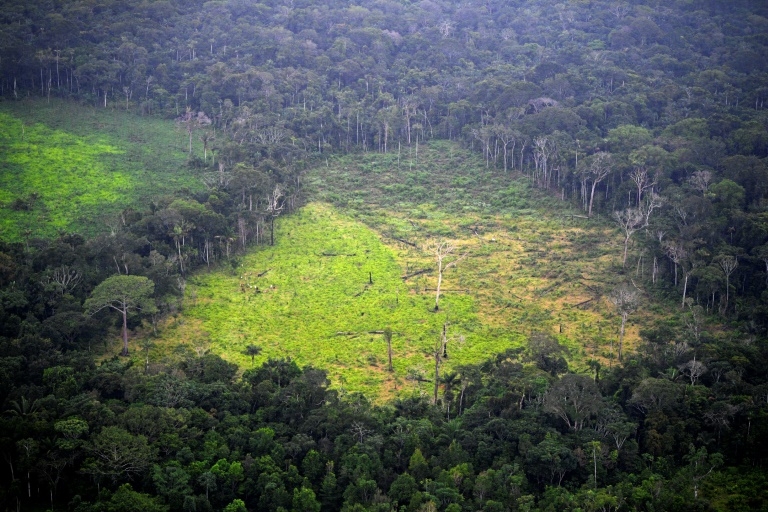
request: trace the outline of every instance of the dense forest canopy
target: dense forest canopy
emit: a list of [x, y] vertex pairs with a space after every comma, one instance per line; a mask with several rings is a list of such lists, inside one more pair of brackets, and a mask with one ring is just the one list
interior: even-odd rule
[[[65, 230], [47, 239], [31, 231], [0, 243], [0, 453], [0, 501], [5, 509], [95, 511], [320, 510], [740, 510], [765, 508], [768, 407], [768, 165], [768, 6], [758, 1], [406, 1], [314, 2], [57, 0], [36, 2], [2, 0], [0, 12], [0, 98], [9, 103], [62, 101], [172, 120], [185, 137], [188, 165], [204, 185], [123, 210], [102, 233], [89, 238]], [[404, 396], [389, 404], [373, 404], [363, 395], [341, 397], [322, 370], [275, 358], [244, 372], [216, 355], [182, 348], [160, 362], [150, 362], [153, 338], [129, 345], [128, 332], [142, 325], [150, 333], [179, 312], [188, 277], [201, 269], [239, 263], [238, 256], [254, 244], [274, 244], [279, 219], [302, 205], [306, 170], [335, 154], [396, 154], [414, 151], [440, 138], [463, 146], [483, 157], [478, 171], [527, 181], [532, 191], [616, 229], [623, 252], [617, 271], [627, 282], [609, 295], [624, 328], [643, 282], [676, 318], [644, 327], [640, 346], [609, 368], [592, 359], [590, 375], [569, 372], [566, 351], [551, 334], [531, 333], [528, 347], [489, 355], [487, 362], [438, 376], [441, 350], [435, 349], [434, 397]], [[96, 358], [113, 326], [121, 327], [126, 357]], [[0, 212], [25, 212], [41, 207], [36, 193], [4, 200]], [[253, 344], [246, 352], [252, 361], [261, 350]]]

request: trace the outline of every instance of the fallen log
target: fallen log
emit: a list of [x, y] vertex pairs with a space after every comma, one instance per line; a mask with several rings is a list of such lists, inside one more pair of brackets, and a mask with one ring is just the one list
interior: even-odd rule
[[392, 237], [393, 240], [400, 242], [409, 246], [411, 246], [415, 248], [419, 248], [418, 247], [416, 244], [406, 240], [399, 238], [396, 237]]
[[434, 271], [434, 269], [430, 268], [426, 268], [428, 269], [423, 269], [413, 273], [402, 276], [401, 277], [404, 281], [416, 276], [421, 275], [426, 273], [430, 273]]
[[598, 297], [593, 297], [593, 298], [586, 300], [574, 305], [570, 306], [570, 308], [575, 308], [580, 307], [589, 303], [593, 301], [598, 299]]

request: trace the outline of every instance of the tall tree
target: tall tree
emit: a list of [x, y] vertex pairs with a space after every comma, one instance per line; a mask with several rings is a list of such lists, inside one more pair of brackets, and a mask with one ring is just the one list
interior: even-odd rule
[[138, 310], [148, 314], [157, 310], [152, 294], [154, 293], [154, 283], [146, 277], [130, 275], [116, 275], [106, 279], [96, 287], [85, 302], [84, 307], [87, 314], [92, 315], [106, 308], [114, 309], [122, 314], [123, 322], [122, 330], [123, 344], [122, 355], [128, 356], [128, 336], [127, 319], [129, 311]]
[[435, 306], [434, 309], [436, 312], [439, 308], [439, 302], [443, 277], [444, 272], [452, 267], [456, 266], [459, 262], [467, 257], [467, 253], [457, 256], [453, 254], [457, 248], [455, 244], [447, 241], [435, 242], [431, 248], [431, 252], [434, 254], [438, 269], [438, 280], [436, 288]]
[[597, 185], [612, 173], [612, 157], [610, 153], [604, 152], [599, 152], [591, 156], [583, 172], [590, 178], [592, 182], [588, 210], [588, 216], [591, 217], [596, 189]]
[[611, 295], [610, 300], [618, 310], [621, 316], [621, 322], [618, 349], [618, 360], [622, 361], [623, 342], [626, 324], [629, 314], [635, 311], [638, 307], [639, 295], [637, 291], [624, 284], [615, 289]]
[[622, 266], [625, 267], [626, 263], [629, 240], [635, 232], [648, 226], [650, 217], [653, 210], [661, 205], [661, 198], [656, 194], [651, 194], [645, 203], [635, 208], [627, 208], [621, 211], [614, 211], [614, 217], [624, 233], [624, 249]]

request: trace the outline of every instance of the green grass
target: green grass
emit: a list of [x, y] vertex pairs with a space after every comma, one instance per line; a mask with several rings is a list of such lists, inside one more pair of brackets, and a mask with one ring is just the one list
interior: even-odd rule
[[[478, 317], [476, 301], [468, 294], [448, 292], [442, 296], [440, 312], [434, 312], [434, 294], [406, 284], [401, 277], [403, 271], [394, 250], [383, 243], [377, 233], [326, 204], [312, 203], [294, 215], [279, 220], [276, 245], [250, 251], [235, 272], [225, 269], [195, 277], [187, 288], [187, 297], [196, 296], [194, 301], [188, 300], [184, 320], [166, 329], [163, 337], [167, 346], [183, 340], [192, 344], [209, 344], [213, 351], [245, 368], [251, 367], [251, 359], [243, 354], [246, 345], [255, 344], [264, 349], [256, 364], [270, 357], [291, 357], [303, 366], [309, 364], [326, 369], [335, 385], [342, 389], [383, 396], [416, 388], [405, 377], [410, 374], [433, 375], [433, 352], [444, 323], [448, 322], [449, 356], [445, 368], [482, 361], [492, 354], [521, 343], [522, 337], [513, 332], [502, 333], [482, 324]], [[371, 334], [387, 327], [393, 329], [394, 374], [388, 372], [386, 342], [381, 334]]]
[[18, 241], [28, 236], [51, 237], [62, 231], [74, 231], [90, 235], [107, 230], [106, 222], [128, 206], [144, 207], [153, 198], [185, 188], [193, 190], [201, 188], [203, 184], [187, 169], [186, 134], [177, 130], [172, 122], [140, 117], [109, 109], [98, 109], [64, 101], [25, 100], [0, 103], [0, 239]]

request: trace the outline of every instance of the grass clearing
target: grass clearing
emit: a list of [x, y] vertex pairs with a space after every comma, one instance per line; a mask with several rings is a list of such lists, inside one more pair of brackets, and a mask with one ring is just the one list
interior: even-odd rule
[[[173, 323], [164, 329], [162, 345], [169, 351], [178, 342], [205, 346], [245, 369], [251, 367], [250, 357], [244, 354], [246, 345], [253, 344], [263, 347], [263, 353], [255, 359], [256, 365], [270, 357], [291, 357], [301, 365], [311, 364], [327, 370], [335, 386], [343, 390], [360, 391], [381, 398], [418, 387], [409, 377], [431, 378], [433, 363], [432, 354], [444, 323], [448, 322], [449, 356], [446, 367], [482, 361], [489, 355], [521, 343], [523, 338], [511, 332], [503, 334], [479, 321], [475, 300], [469, 294], [448, 292], [442, 297], [440, 311], [433, 312], [434, 296], [420, 285], [410, 287], [404, 280], [396, 249], [383, 244], [377, 233], [326, 204], [311, 203], [294, 215], [280, 219], [275, 247], [261, 247], [250, 252], [235, 270], [225, 269], [197, 276], [188, 283], [187, 293], [188, 301], [181, 321]], [[387, 372], [387, 347], [381, 332], [386, 326], [393, 330], [394, 373]], [[446, 287], [456, 285], [453, 274]], [[428, 384], [423, 384], [425, 393], [430, 389]]]
[[18, 241], [28, 236], [47, 237], [54, 236], [60, 231], [74, 231], [90, 235], [106, 230], [106, 224], [93, 219], [111, 219], [126, 207], [144, 206], [153, 199], [186, 188], [194, 191], [202, 186], [185, 164], [187, 159], [187, 137], [169, 121], [141, 117], [109, 109], [99, 109], [61, 100], [27, 100], [15, 102], [8, 101], [0, 103], [0, 239]]
[[[605, 297], [620, 280], [621, 243], [612, 225], [572, 217], [561, 202], [529, 187], [524, 177], [491, 171], [473, 154], [445, 141], [419, 146], [420, 161], [411, 164], [396, 155], [366, 154], [330, 159], [307, 175], [309, 194], [315, 200], [295, 215], [278, 219], [277, 245], [253, 249], [233, 272], [227, 268], [195, 277], [188, 288], [185, 313], [165, 329], [162, 344], [166, 355], [179, 343], [209, 348], [246, 370], [253, 363], [243, 352], [250, 343], [264, 348], [255, 365], [269, 357], [292, 357], [301, 365], [311, 364], [327, 370], [334, 386], [345, 391], [360, 391], [380, 399], [403, 393], [431, 393], [431, 384], [414, 381], [412, 377], [433, 378], [434, 370], [433, 352], [444, 322], [449, 322], [449, 354], [443, 372], [464, 364], [478, 363], [510, 347], [522, 346], [533, 331], [552, 333], [568, 348], [572, 368], [586, 371], [590, 358], [608, 365], [617, 348], [610, 343], [618, 339], [619, 318]], [[428, 246], [440, 239], [450, 239], [467, 258], [445, 274], [440, 312], [434, 313], [435, 259]], [[395, 373], [386, 371], [386, 343], [378, 332], [388, 326], [394, 330]], [[630, 318], [625, 351], [638, 341], [637, 331], [650, 314], [641, 310]], [[403, 276], [432, 269], [403, 281]]]

